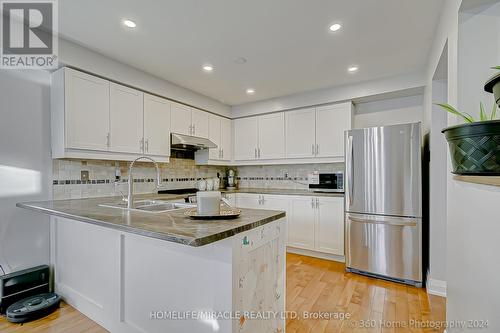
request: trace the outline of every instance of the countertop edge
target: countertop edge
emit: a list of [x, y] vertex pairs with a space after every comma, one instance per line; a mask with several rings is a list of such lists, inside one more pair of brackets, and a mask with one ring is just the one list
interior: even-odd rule
[[194, 247], [198, 247], [210, 244], [238, 234], [261, 226], [279, 219], [283, 218], [287, 215], [284, 211], [280, 211], [277, 215], [273, 216], [229, 230], [200, 238], [188, 238], [184, 236], [171, 236], [167, 234], [150, 231], [102, 221], [62, 212], [46, 208], [37, 207], [28, 202], [24, 203], [16, 203], [16, 207], [59, 217], [66, 218], [107, 228], [126, 232], [150, 238], [153, 238]]

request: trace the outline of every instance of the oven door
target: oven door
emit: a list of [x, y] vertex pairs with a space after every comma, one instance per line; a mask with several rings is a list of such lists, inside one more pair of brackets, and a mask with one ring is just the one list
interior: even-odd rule
[[420, 218], [410, 218], [347, 213], [346, 218], [346, 266], [350, 269], [383, 276], [399, 280], [422, 281], [422, 232], [421, 228], [422, 223]]

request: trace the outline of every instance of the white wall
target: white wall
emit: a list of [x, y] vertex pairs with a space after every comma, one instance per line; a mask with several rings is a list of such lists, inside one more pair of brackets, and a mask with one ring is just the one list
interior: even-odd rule
[[418, 96], [413, 96], [389, 99], [377, 101], [360, 103], [356, 103], [354, 108], [355, 112], [354, 117], [354, 128], [360, 128], [400, 124], [417, 122], [421, 122], [423, 117], [423, 95], [416, 95]]
[[49, 84], [50, 80], [49, 73], [41, 70], [0, 70], [0, 264], [8, 272], [33, 266], [48, 263], [49, 257], [49, 230], [48, 217], [37, 213], [33, 213], [16, 207], [17, 202], [27, 201], [46, 200], [50, 199], [52, 186], [51, 182], [52, 164], [50, 156], [50, 137]]
[[[448, 320], [480, 319], [489, 321], [489, 327], [482, 332], [500, 332], [500, 318], [498, 314], [500, 310], [500, 286], [499, 281], [500, 267], [498, 263], [500, 226], [500, 211], [498, 207], [500, 202], [500, 188], [482, 185], [464, 183], [450, 179], [448, 197], [449, 201], [448, 218], [448, 302], [447, 310]], [[500, 64], [500, 2], [496, 1], [496, 5], [473, 8], [471, 14], [461, 14], [458, 33], [458, 57], [457, 104], [459, 108], [477, 116], [481, 99], [488, 107], [493, 101], [493, 96], [483, 91], [484, 82], [494, 73], [488, 67]], [[454, 332], [459, 330], [449, 330]]]
[[90, 50], [67, 40], [59, 39], [59, 62], [62, 64], [76, 67], [89, 72], [147, 91], [176, 100], [183, 103], [228, 117], [231, 116], [231, 107], [213, 99], [177, 85], [171, 82], [164, 80], [103, 55]]
[[383, 94], [401, 90], [423, 87], [425, 84], [425, 78], [422, 72], [417, 74], [386, 78], [382, 79], [364, 82], [356, 84], [336, 87], [295, 94], [281, 97], [234, 106], [232, 108], [232, 115], [235, 118], [269, 112], [288, 110], [298, 108], [316, 105], [346, 101], [368, 96]]

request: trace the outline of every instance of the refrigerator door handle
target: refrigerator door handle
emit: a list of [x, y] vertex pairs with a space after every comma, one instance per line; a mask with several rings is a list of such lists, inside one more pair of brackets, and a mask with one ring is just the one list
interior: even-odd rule
[[[379, 219], [371, 217], [364, 217], [362, 218], [354, 217], [351, 215], [348, 217], [350, 221], [359, 223], [370, 224], [378, 224], [398, 226], [413, 226], [413, 227], [418, 225], [418, 221], [410, 218], [390, 218]], [[404, 219], [408, 220], [404, 222]]]
[[353, 148], [353, 144], [352, 140], [353, 140], [352, 136], [348, 136], [348, 146], [347, 150], [349, 154], [347, 159], [348, 163], [348, 175], [349, 197], [349, 206], [351, 206], [353, 202], [354, 186], [353, 181], [354, 173], [354, 169]]

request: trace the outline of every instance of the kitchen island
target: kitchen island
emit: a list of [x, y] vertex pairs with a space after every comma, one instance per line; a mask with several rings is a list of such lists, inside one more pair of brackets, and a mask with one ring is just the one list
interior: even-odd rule
[[[233, 220], [191, 220], [182, 209], [159, 213], [142, 212], [99, 206], [103, 204], [119, 204], [121, 197], [99, 198], [20, 203], [18, 207], [51, 214], [51, 263], [54, 269], [54, 288], [67, 302], [111, 332], [283, 332], [285, 321], [283, 317], [285, 285], [285, 212], [249, 209], [242, 209], [241, 216]], [[136, 199], [174, 200], [179, 198], [166, 195], [147, 195]]]

